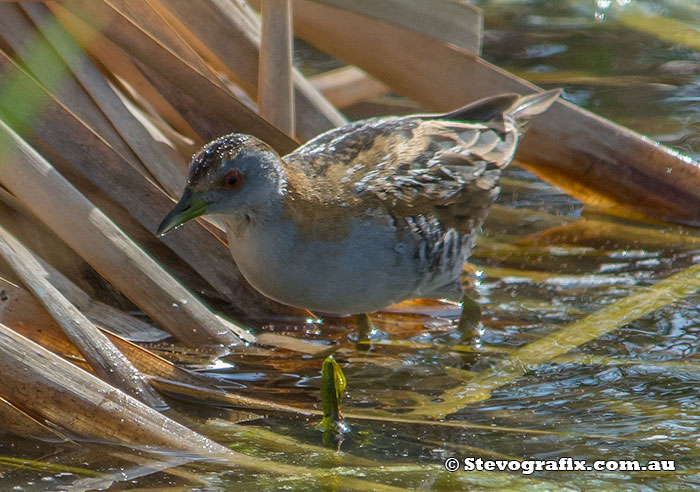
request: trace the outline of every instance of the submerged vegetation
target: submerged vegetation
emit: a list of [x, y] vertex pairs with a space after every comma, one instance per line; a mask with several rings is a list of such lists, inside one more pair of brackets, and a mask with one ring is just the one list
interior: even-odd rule
[[[585, 134], [642, 160], [629, 163], [556, 139], [542, 147], [528, 143], [521, 167], [511, 167], [463, 277], [481, 311], [478, 339], [458, 329], [460, 306], [445, 302], [413, 300], [371, 315], [375, 330], [358, 339], [354, 318], [325, 318], [272, 303], [241, 282], [216, 223], [192, 223], [160, 241], [152, 233], [179, 193], [188, 156], [205, 141], [233, 127], [260, 136], [282, 152], [345, 118], [327, 99], [352, 118], [440, 109], [450, 102], [460, 72], [439, 63], [438, 54], [489, 77], [499, 72], [467, 52], [481, 39], [468, 29], [448, 48], [444, 39], [456, 23], [478, 20], [477, 12], [452, 5], [425, 20], [424, 1], [404, 0], [402, 14], [392, 21], [378, 5], [396, 6], [398, 0], [349, 6], [344, 0], [295, 1], [298, 70], [294, 69], [296, 132], [273, 125], [257, 114], [257, 60], [260, 49], [259, 15], [241, 1], [73, 1], [0, 5], [0, 306], [0, 421], [0, 470], [3, 490], [369, 490], [700, 490], [697, 467], [700, 409], [697, 385], [700, 374], [700, 234], [690, 225], [700, 202], [697, 177], [700, 65], [697, 6], [681, 0], [648, 1], [476, 2], [486, 12], [483, 58], [545, 88], [563, 86], [567, 100], [683, 152], [679, 156], [616, 127], [584, 125], [590, 115], [563, 105], [556, 126], [569, 122]], [[674, 470], [539, 471], [532, 473], [462, 469], [468, 457], [486, 460], [603, 460], [674, 461]], [[363, 23], [376, 37], [376, 54], [349, 44], [352, 28], [333, 37], [325, 30], [342, 21]], [[391, 44], [381, 34], [437, 49], [434, 61]], [[493, 90], [517, 90], [524, 82], [504, 74]], [[424, 75], [432, 70], [450, 83], [443, 91]], [[546, 157], [553, 144], [566, 154], [560, 165]], [[443, 463], [452, 456], [461, 460], [458, 472], [447, 471]], [[337, 9], [335, 18], [317, 21], [322, 9]], [[414, 71], [401, 64], [400, 56], [416, 57]], [[359, 65], [377, 79], [328, 55]], [[396, 59], [372, 58], [394, 49]]]

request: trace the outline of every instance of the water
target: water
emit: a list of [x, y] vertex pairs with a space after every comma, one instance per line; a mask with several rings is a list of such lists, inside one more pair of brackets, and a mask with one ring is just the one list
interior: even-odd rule
[[[412, 490], [700, 490], [696, 463], [700, 423], [699, 294], [676, 300], [640, 318], [632, 316], [619, 327], [562, 355], [509, 372], [498, 372], [515, 350], [554, 334], [590, 314], [634, 294], [644, 294], [662, 280], [695, 264], [700, 257], [700, 238], [695, 230], [618, 219], [587, 207], [515, 166], [508, 171], [497, 206], [492, 212], [471, 262], [472, 293], [483, 309], [483, 335], [476, 345], [457, 331], [455, 305], [419, 302], [372, 317], [377, 329], [370, 344], [357, 349], [350, 320], [270, 320], [271, 331], [343, 344], [336, 356], [349, 380], [343, 410], [388, 410], [382, 422], [347, 419], [353, 431], [339, 444], [340, 452], [324, 447], [314, 421], [278, 414], [251, 420], [248, 414], [197, 403], [176, 403], [172, 417], [235, 450], [283, 463], [328, 471], [328, 490], [347, 490], [350, 477]], [[693, 1], [490, 1], [478, 2], [487, 11], [484, 58], [546, 87], [564, 87], [566, 99], [661, 141], [696, 158], [700, 157], [700, 54], [689, 47], [626, 28], [621, 18], [634, 8], [643, 8], [696, 27], [700, 24], [700, 11]], [[272, 473], [253, 473], [210, 463], [192, 463], [154, 474], [142, 468], [143, 458], [106, 446], [43, 443], [13, 438], [0, 440], [0, 454], [57, 465], [16, 467], [1, 461], [2, 490], [56, 490], [89, 478], [69, 466], [115, 475], [110, 490], [318, 490], [318, 484], [304, 478], [281, 478]], [[189, 352], [178, 359], [187, 366], [217, 376], [221, 387], [288, 404], [319, 405], [320, 360], [284, 353], [254, 357], [235, 353], [217, 364]], [[676, 472], [542, 471], [525, 477], [516, 472], [447, 472], [442, 468], [446, 457], [490, 459], [556, 460], [566, 456], [579, 460], [675, 460]], [[488, 398], [474, 399], [433, 423], [409, 422], [412, 409], [436, 409], [483, 371], [491, 370], [503, 380], [485, 379]], [[412, 104], [391, 95], [348, 110], [354, 116], [385, 113]], [[325, 69], [336, 62], [320, 59]], [[315, 53], [303, 55], [312, 64]]]

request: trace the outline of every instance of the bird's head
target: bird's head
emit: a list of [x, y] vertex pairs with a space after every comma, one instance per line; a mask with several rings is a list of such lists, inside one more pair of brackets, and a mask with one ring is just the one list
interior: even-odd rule
[[158, 228], [157, 235], [163, 235], [190, 220], [203, 215], [224, 215], [230, 217], [253, 217], [283, 193], [285, 183], [279, 157], [271, 147], [252, 136], [240, 134], [229, 134], [210, 142], [194, 155], [190, 164], [188, 181], [182, 196], [171, 212], [167, 215]]

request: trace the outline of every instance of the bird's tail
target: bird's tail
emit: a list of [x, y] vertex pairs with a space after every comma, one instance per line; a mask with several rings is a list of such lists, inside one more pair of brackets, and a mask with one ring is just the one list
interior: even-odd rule
[[490, 123], [498, 127], [502, 127], [505, 118], [510, 118], [517, 126], [521, 133], [525, 131], [530, 121], [548, 109], [551, 104], [561, 95], [561, 89], [555, 89], [524, 96], [513, 94], [506, 94], [482, 99], [449, 113], [440, 115], [439, 119], [468, 122], [479, 122]]
[[525, 131], [529, 123], [536, 117], [548, 109], [551, 105], [561, 94], [561, 89], [556, 89], [545, 91], [521, 97], [509, 108], [505, 114], [513, 119], [521, 132]]

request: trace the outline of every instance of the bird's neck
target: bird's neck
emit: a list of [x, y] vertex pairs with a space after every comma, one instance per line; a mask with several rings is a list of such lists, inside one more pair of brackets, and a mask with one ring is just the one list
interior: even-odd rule
[[220, 215], [219, 218], [226, 224], [229, 234], [240, 239], [270, 227], [274, 228], [284, 214], [284, 191], [281, 193], [272, 193], [266, 198], [264, 202], [256, 206], [251, 206], [244, 209], [238, 209], [234, 212]]
[[314, 184], [311, 177], [297, 167], [293, 163], [287, 163], [284, 159], [280, 159], [280, 175], [283, 181], [283, 195], [288, 199], [295, 201], [313, 199], [314, 195]]
[[243, 214], [227, 217], [227, 224], [230, 234], [243, 240], [255, 240], [265, 237], [269, 239], [268, 231], [276, 231], [294, 236], [294, 240], [318, 240], [335, 241], [347, 237], [351, 229], [351, 222], [346, 219], [356, 209], [354, 201], [340, 195], [323, 176], [312, 176], [299, 169], [299, 166], [280, 160], [279, 179], [279, 192], [265, 202], [264, 206]]

